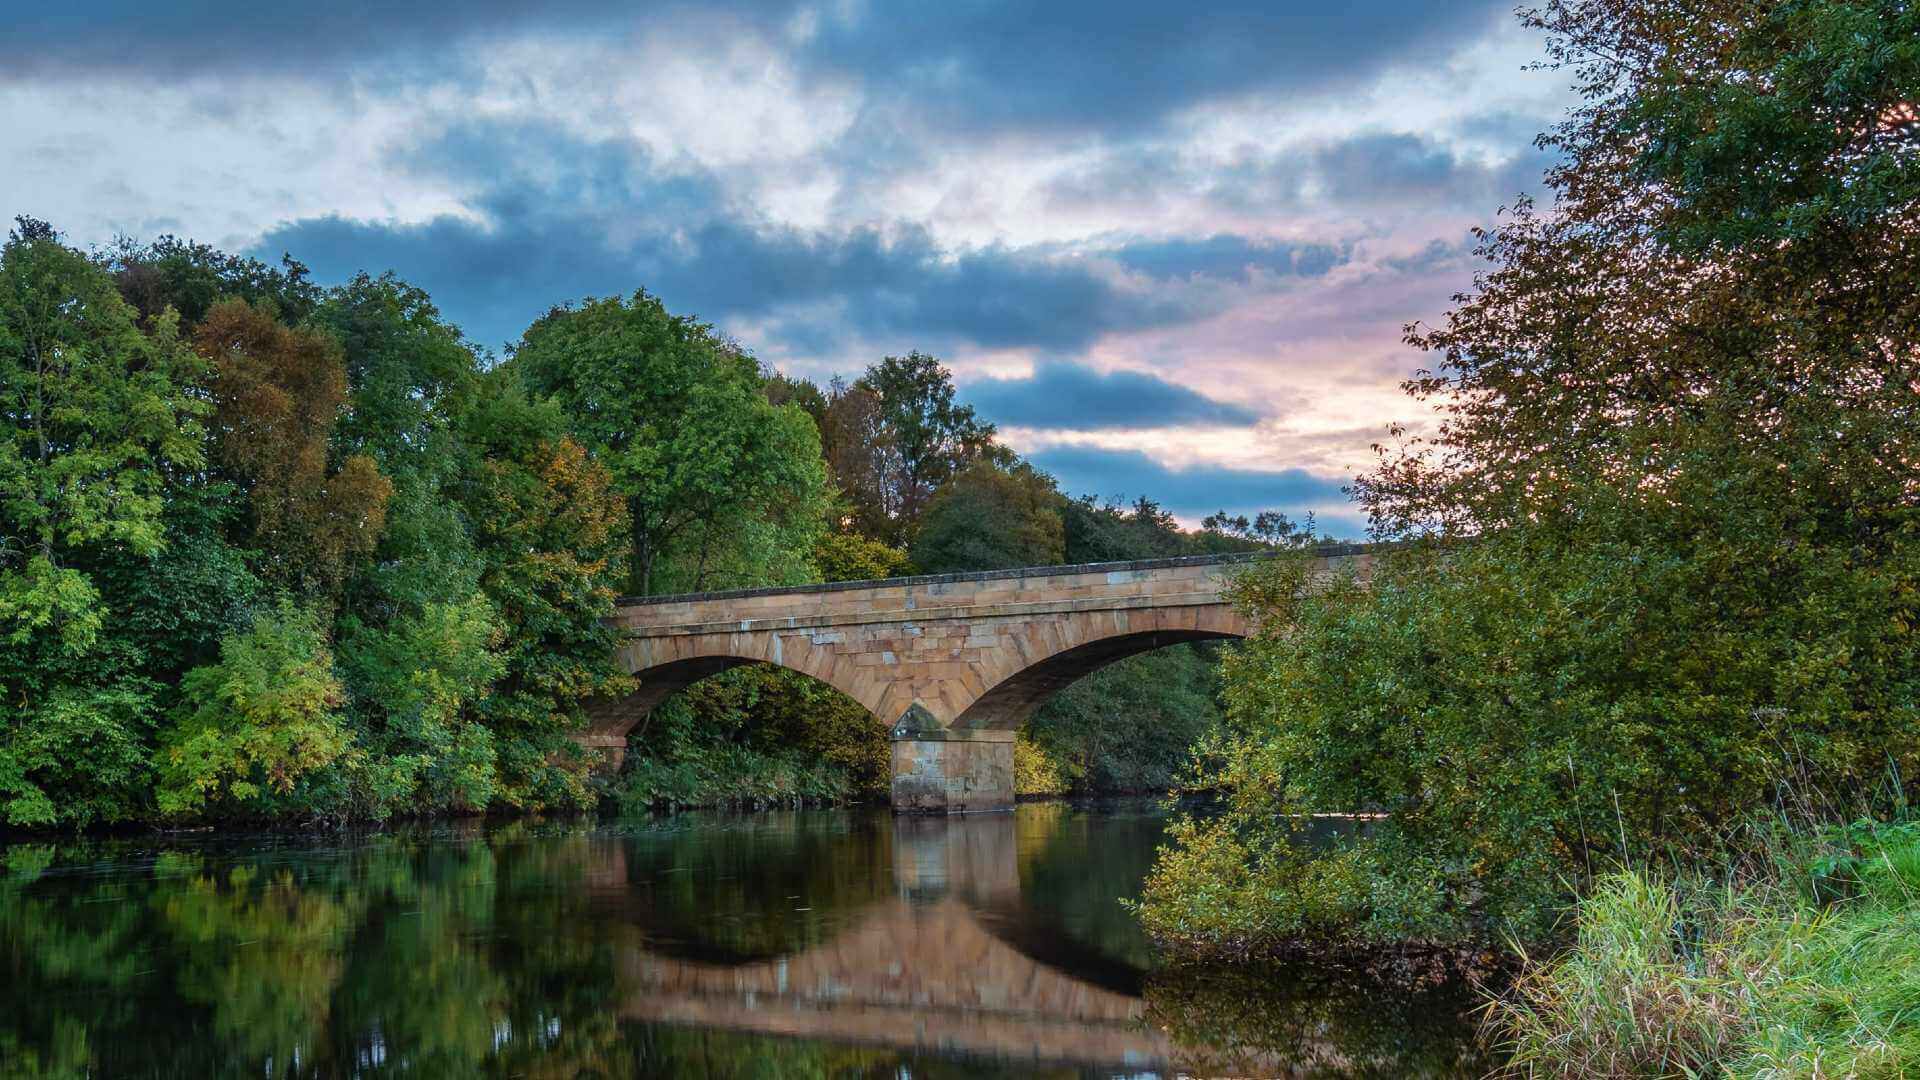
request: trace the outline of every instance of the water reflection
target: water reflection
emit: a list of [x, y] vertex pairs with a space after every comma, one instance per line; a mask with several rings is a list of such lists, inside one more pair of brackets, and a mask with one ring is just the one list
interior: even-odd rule
[[1193, 1071], [1275, 1075], [1449, 1075], [1475, 1072], [1456, 989], [1392, 990], [1320, 970], [1160, 969], [1119, 898], [1135, 893], [1162, 832], [1157, 812], [1031, 805], [1012, 815], [896, 820], [883, 812], [693, 815], [615, 826], [524, 823], [382, 833], [326, 843], [269, 838], [155, 845], [124, 841], [12, 845], [0, 853], [0, 1075], [384, 1076], [1131, 1076]]

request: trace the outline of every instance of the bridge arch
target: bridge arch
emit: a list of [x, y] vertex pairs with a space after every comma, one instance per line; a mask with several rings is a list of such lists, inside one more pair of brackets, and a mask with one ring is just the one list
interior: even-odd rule
[[[1250, 557], [1239, 555], [1041, 568], [627, 600], [614, 619], [624, 638], [619, 659], [641, 682], [635, 694], [589, 707], [590, 728], [581, 740], [619, 760], [627, 732], [657, 704], [699, 679], [745, 663], [774, 663], [819, 679], [861, 704], [889, 727], [894, 740], [895, 808], [976, 809], [1011, 806], [1011, 743], [1015, 731], [1039, 703], [1065, 685], [1115, 660], [1170, 644], [1247, 636], [1252, 627], [1224, 596], [1231, 574]], [[1341, 562], [1368, 559], [1359, 547], [1318, 552], [1327, 573]]]

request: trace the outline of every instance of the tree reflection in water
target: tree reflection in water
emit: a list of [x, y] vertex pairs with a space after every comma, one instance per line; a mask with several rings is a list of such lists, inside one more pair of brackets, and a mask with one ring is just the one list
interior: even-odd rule
[[1300, 1075], [1451, 1075], [1477, 1072], [1459, 989], [1445, 984], [1405, 990], [1319, 969], [1160, 968], [1119, 900], [1135, 892], [1161, 834], [1157, 811], [1033, 805], [1014, 814], [924, 821], [863, 812], [700, 815], [606, 825], [530, 822], [429, 828], [331, 838], [256, 837], [162, 844], [118, 839], [0, 848], [0, 1077], [99, 1075], [302, 1076], [1136, 1076], [1185, 1070]]

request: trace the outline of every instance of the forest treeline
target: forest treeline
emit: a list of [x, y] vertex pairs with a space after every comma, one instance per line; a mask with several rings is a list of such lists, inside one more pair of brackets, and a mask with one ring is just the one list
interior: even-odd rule
[[[587, 698], [627, 691], [605, 620], [617, 596], [1222, 551], [1296, 542], [1305, 534], [1283, 518], [1215, 519], [1189, 533], [1148, 499], [1120, 506], [1061, 494], [1054, 481], [996, 441], [994, 427], [957, 400], [949, 371], [925, 353], [881, 359], [856, 378], [819, 386], [770, 371], [740, 345], [643, 291], [553, 308], [497, 363], [443, 318], [424, 291], [387, 273], [323, 287], [292, 257], [275, 266], [172, 237], [82, 253], [42, 222], [20, 217], [0, 260], [0, 822], [13, 827], [77, 827], [156, 817], [378, 819], [397, 814], [575, 808], [593, 803], [592, 760], [572, 743]], [[643, 728], [623, 796], [630, 804], [842, 798], [884, 785], [884, 729], [849, 699], [793, 673], [765, 669], [734, 672], [685, 695]], [[1165, 788], [1219, 711], [1212, 654], [1188, 650], [1121, 668], [1056, 705], [1022, 745], [1023, 772], [1036, 788]], [[1115, 724], [1114, 709], [1153, 712], [1159, 724]]]

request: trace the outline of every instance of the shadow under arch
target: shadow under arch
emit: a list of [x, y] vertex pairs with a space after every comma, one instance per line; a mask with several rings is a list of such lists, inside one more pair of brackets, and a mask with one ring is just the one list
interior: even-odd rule
[[858, 698], [833, 679], [831, 670], [812, 670], [809, 666], [781, 663], [758, 657], [727, 654], [714, 654], [681, 658], [631, 672], [639, 683], [633, 692], [618, 698], [598, 698], [587, 705], [589, 728], [579, 741], [608, 755], [611, 767], [617, 771], [624, 759], [627, 734], [641, 725], [647, 716], [672, 697], [704, 680], [739, 667], [765, 665], [805, 675], [865, 709], [875, 720], [876, 726], [884, 729], [884, 722], [877, 719], [873, 702]]
[[1118, 660], [1172, 645], [1214, 640], [1242, 640], [1243, 634], [1211, 629], [1155, 629], [1101, 638], [1063, 650], [1015, 672], [986, 691], [954, 720], [953, 727], [978, 730], [1018, 730], [1042, 703], [1076, 681]]

